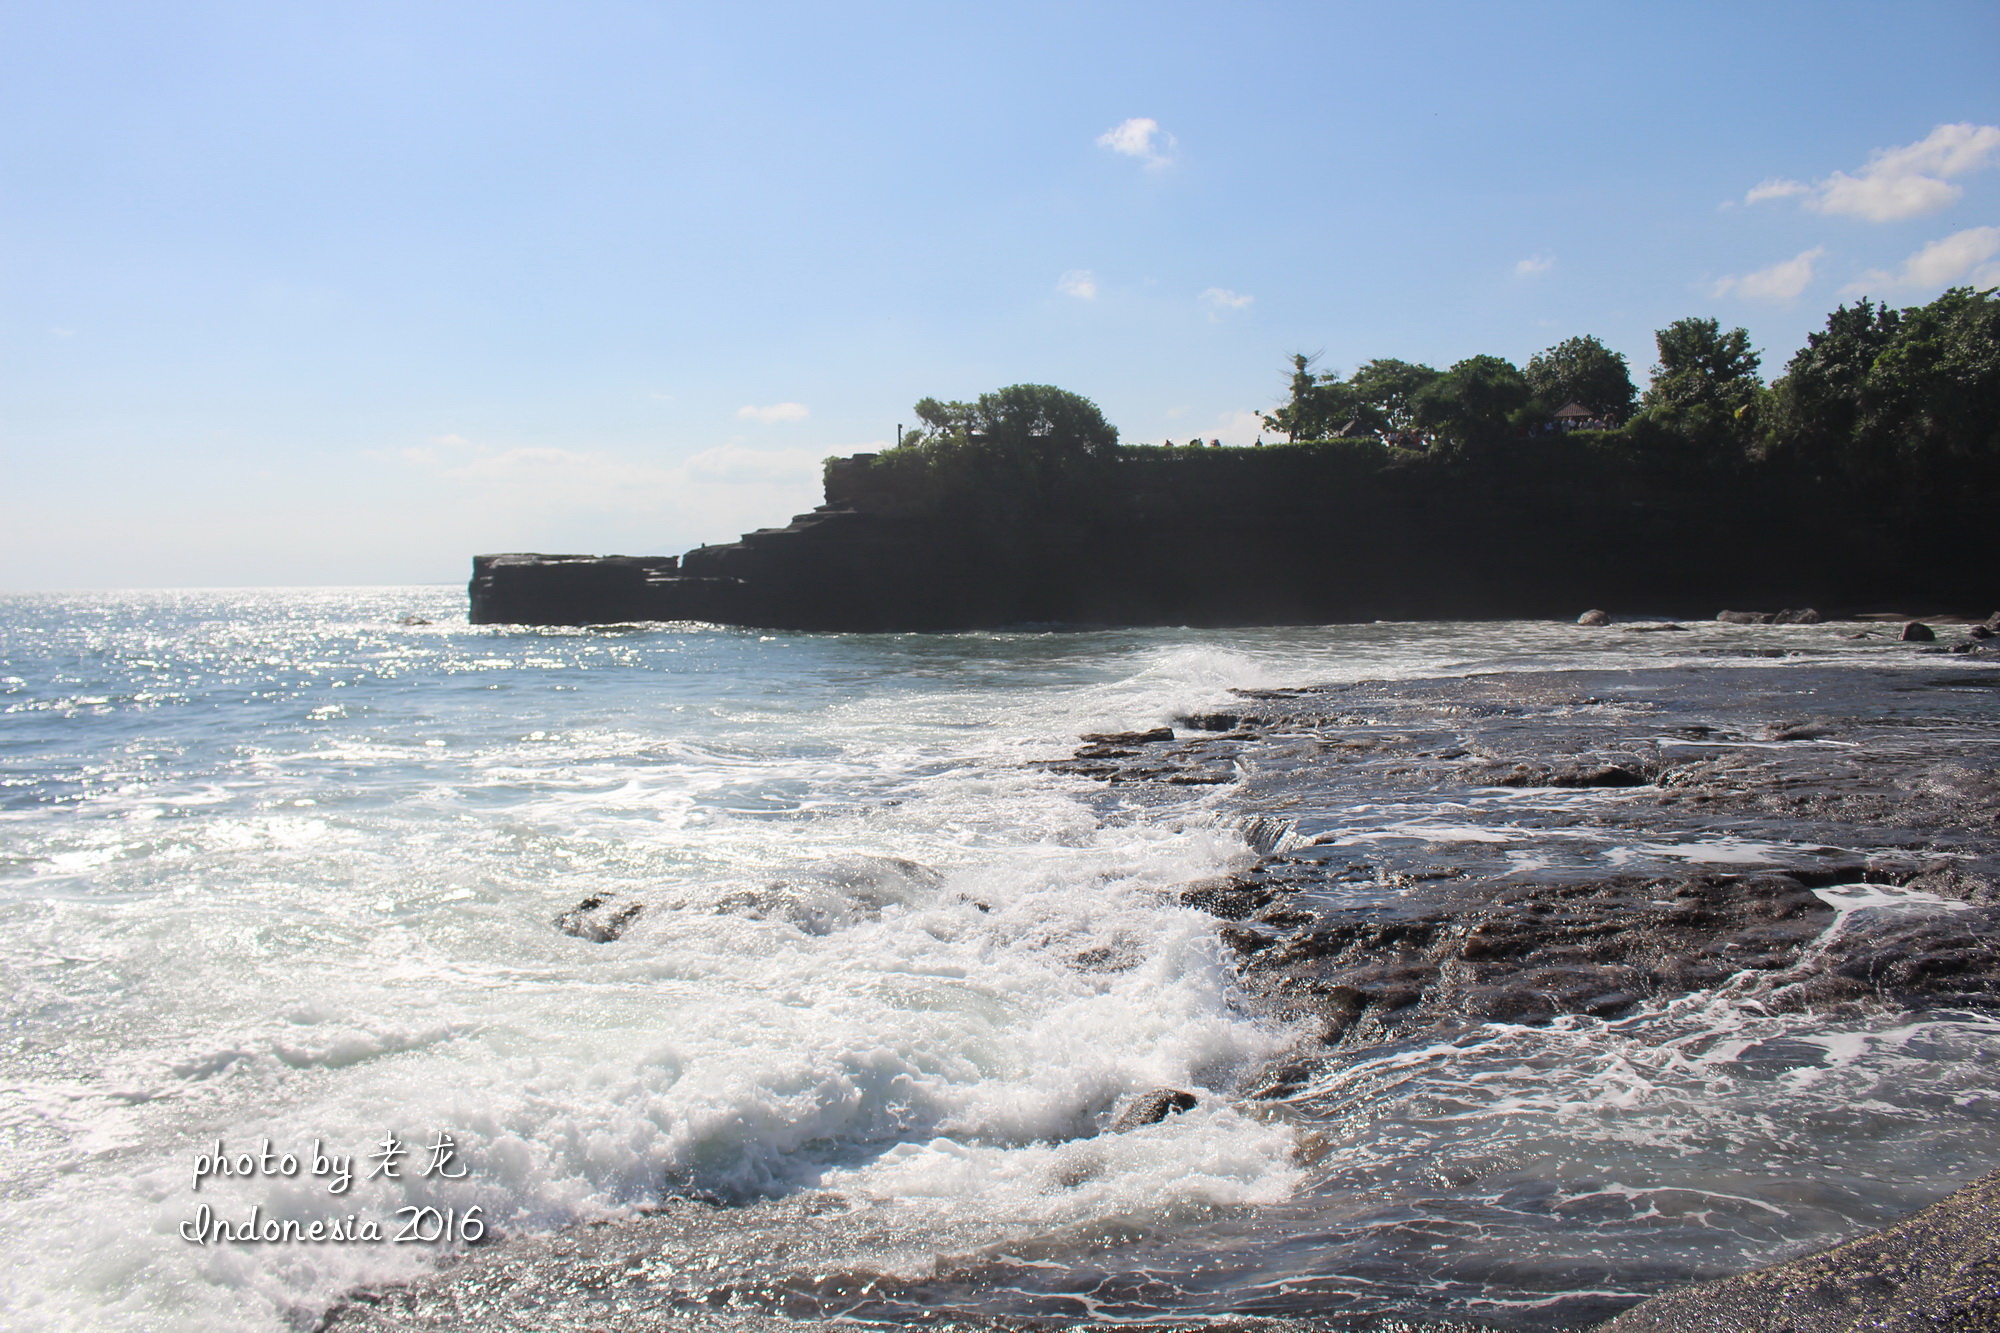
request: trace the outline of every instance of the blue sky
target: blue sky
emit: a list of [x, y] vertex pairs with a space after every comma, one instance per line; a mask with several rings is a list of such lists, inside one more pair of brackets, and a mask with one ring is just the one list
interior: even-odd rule
[[475, 550], [675, 551], [783, 520], [816, 504], [819, 459], [888, 443], [918, 396], [965, 397], [1012, 382], [1051, 382], [1094, 397], [1129, 440], [1250, 439], [1297, 349], [1338, 370], [1379, 355], [1445, 364], [1480, 351], [1524, 359], [1568, 335], [1591, 332], [1627, 355], [1642, 383], [1655, 327], [1693, 313], [1747, 326], [1774, 374], [1834, 305], [1863, 291], [1902, 304], [2000, 276], [2000, 9], [1982, 4], [1109, 4], [245, 3], [99, 4], [0, 4], [0, 589], [457, 581]]

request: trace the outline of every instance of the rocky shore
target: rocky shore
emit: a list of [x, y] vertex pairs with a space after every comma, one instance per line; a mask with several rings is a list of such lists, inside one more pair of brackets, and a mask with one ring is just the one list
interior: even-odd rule
[[[1514, 674], [1242, 692], [1231, 705], [1149, 731], [1095, 734], [1050, 770], [1102, 783], [1107, 819], [1190, 810], [1190, 800], [1239, 825], [1258, 856], [1237, 874], [1179, 889], [1181, 902], [1217, 917], [1247, 1004], [1303, 1034], [1289, 1056], [1243, 1075], [1231, 1094], [1246, 1111], [1314, 1124], [1329, 1073], [1378, 1052], [1450, 1041], [1486, 1026], [1609, 1020], [1702, 993], [1761, 1011], [1848, 1014], [2000, 1011], [2000, 663], [1917, 650], [1896, 666], [1756, 664], [1717, 658], [1661, 669]], [[361, 1297], [329, 1315], [325, 1328], [794, 1328], [840, 1317], [942, 1328], [1068, 1326], [995, 1314], [961, 1302], [984, 1284], [1021, 1281], [1031, 1261], [971, 1255], [916, 1281], [883, 1278], [868, 1258], [899, 1243], [831, 1196], [807, 1195], [728, 1210], [684, 1200], [632, 1221], [485, 1246], [430, 1281]], [[1641, 1330], [1985, 1329], [2000, 1326], [1991, 1181], [1905, 1224], [1745, 1278], [1722, 1271], [1662, 1271], [1642, 1280], [1666, 1294], [1618, 1314], [1631, 1296], [1508, 1317], [1503, 1328]], [[1339, 1329], [1441, 1328], [1423, 1313], [1337, 1309], [1306, 1324]], [[1155, 1119], [1184, 1108], [1178, 1089], [1125, 1113]], [[1935, 1181], [1939, 1199], [1995, 1165], [1969, 1162], [1962, 1177]], [[1298, 1319], [1244, 1319], [1227, 1327], [1290, 1329]], [[763, 1267], [743, 1269], [746, 1242]]]
[[1233, 784], [1229, 805], [1277, 843], [1250, 871], [1185, 891], [1183, 900], [1222, 918], [1246, 988], [1275, 1011], [1319, 1015], [1329, 1050], [1449, 1033], [1482, 1022], [1542, 1022], [1568, 1012], [1612, 1017], [1643, 1000], [1714, 987], [1748, 969], [1785, 980], [1770, 1002], [1791, 1005], [2000, 1005], [2000, 672], [1692, 666], [1675, 670], [1556, 673], [1254, 692], [1234, 711], [1186, 718], [1184, 729], [1095, 737], [1054, 769], [1122, 785]]

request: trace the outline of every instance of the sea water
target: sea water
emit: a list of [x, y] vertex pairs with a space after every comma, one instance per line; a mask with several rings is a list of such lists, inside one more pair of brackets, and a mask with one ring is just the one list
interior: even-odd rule
[[[712, 1253], [686, 1284], [799, 1290], [768, 1242], [785, 1201], [813, 1195], [871, 1214], [849, 1264], [974, 1310], [1142, 1319], [1237, 1310], [1284, 1314], [1396, 1311], [1528, 1327], [1612, 1307], [1658, 1285], [1768, 1260], [1927, 1203], [1995, 1157], [1995, 1025], [1970, 1013], [1820, 1021], [1720, 995], [1687, 997], [1612, 1023], [1577, 1018], [1363, 1058], [1276, 1107], [1237, 1100], [1241, 1082], [1300, 1035], [1242, 1010], [1211, 918], [1178, 903], [1176, 887], [1251, 863], [1222, 786], [1141, 807], [1035, 763], [1067, 755], [1081, 732], [1160, 726], [1237, 688], [1513, 669], [1683, 662], [1691, 644], [1903, 661], [1817, 626], [1627, 636], [1537, 623], [918, 635], [777, 634], [686, 624], [555, 630], [468, 626], [455, 588], [161, 592], [0, 598], [0, 964], [7, 978], [0, 1064], [0, 1287], [10, 1329], [263, 1330], [308, 1326], [347, 1291], [422, 1275], [471, 1239], [541, 1232], [681, 1200], [759, 1224], [762, 1250]], [[1196, 1092], [1196, 1109], [1123, 1136], [1100, 1133], [1130, 1096], [1167, 1085]], [[613, 941], [560, 932], [555, 918], [591, 898], [640, 908]]]

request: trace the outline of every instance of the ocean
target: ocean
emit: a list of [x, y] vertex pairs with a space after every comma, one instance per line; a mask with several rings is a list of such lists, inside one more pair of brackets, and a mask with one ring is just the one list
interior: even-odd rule
[[[1685, 661], [1690, 647], [1782, 643], [1801, 661], [1909, 662], [1907, 649], [1817, 625], [1626, 636], [1540, 623], [896, 635], [778, 634], [686, 624], [543, 630], [468, 626], [456, 587], [107, 593], [0, 598], [0, 961], [7, 979], [0, 1063], [0, 1289], [10, 1330], [270, 1330], [310, 1327], [346, 1293], [428, 1273], [463, 1244], [674, 1206], [709, 1218], [688, 1298], [832, 1314], [864, 1273], [923, 1307], [1139, 1321], [1243, 1310], [1279, 1315], [1391, 1312], [1538, 1328], [1678, 1282], [1783, 1257], [1935, 1200], [2000, 1149], [1994, 1092], [2000, 1025], [1973, 1012], [1831, 1017], [1767, 1011], [1742, 995], [1691, 995], [1626, 1018], [1492, 1029], [1446, 1048], [1390, 1049], [1348, 1067], [1307, 1116], [1244, 1104], [1231, 1093], [1300, 1035], [1243, 1007], [1212, 918], [1179, 903], [1176, 888], [1253, 862], [1225, 784], [1143, 801], [1042, 767], [1090, 732], [1162, 726], [1241, 687]], [[1101, 1132], [1130, 1097], [1164, 1086], [1195, 1091], [1195, 1109], [1123, 1135]], [[556, 919], [590, 899], [636, 911], [604, 942], [562, 932]], [[840, 1282], [785, 1256], [808, 1233], [839, 1251]], [[1446, 1163], [1507, 1162], [1500, 1187]]]

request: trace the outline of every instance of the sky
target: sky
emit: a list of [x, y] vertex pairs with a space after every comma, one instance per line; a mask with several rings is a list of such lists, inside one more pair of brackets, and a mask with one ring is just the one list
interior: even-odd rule
[[1692, 314], [1747, 328], [1773, 376], [1841, 301], [1922, 302], [1954, 284], [2000, 284], [2000, 4], [1965, 4], [1036, 3], [425, 3], [0, 2], [0, 590], [459, 582], [477, 551], [672, 553], [786, 521], [818, 503], [821, 459], [890, 445], [918, 397], [965, 398], [1015, 382], [1052, 383], [1093, 398], [1128, 441], [1254, 440], [1299, 351], [1337, 372], [1382, 355], [1443, 366], [1481, 352], [1524, 361], [1567, 336], [1592, 334], [1626, 356], [1642, 386], [1657, 327]]

